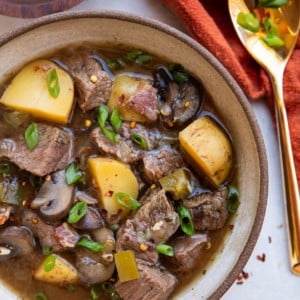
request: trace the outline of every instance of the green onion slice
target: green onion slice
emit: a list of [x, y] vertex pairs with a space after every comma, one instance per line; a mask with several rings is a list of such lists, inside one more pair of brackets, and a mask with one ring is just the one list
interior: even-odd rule
[[1, 163], [0, 166], [0, 174], [5, 174], [10, 173], [11, 169], [11, 164], [9, 163]]
[[251, 13], [248, 13], [240, 12], [237, 17], [237, 23], [242, 27], [252, 32], [258, 32], [260, 28], [260, 24], [258, 19]]
[[110, 117], [110, 122], [115, 132], [118, 132], [120, 128], [122, 125], [122, 120], [118, 112], [117, 108], [114, 108], [114, 109], [111, 114]]
[[74, 292], [76, 290], [74, 286], [72, 284], [68, 284], [67, 286], [66, 284], [66, 290], [71, 293], [72, 292]]
[[69, 212], [68, 220], [67, 220], [69, 224], [73, 224], [78, 222], [79, 221], [86, 215], [88, 208], [87, 203], [82, 201], [79, 201], [73, 205]]
[[78, 243], [77, 241], [77, 245], [85, 248], [93, 252], [97, 252], [95, 253], [101, 252], [104, 248], [105, 247], [101, 244], [97, 242], [95, 242], [90, 239], [86, 237], [84, 237], [80, 239]]
[[174, 250], [172, 246], [165, 244], [160, 244], [156, 246], [156, 248], [157, 252], [158, 252], [164, 255], [169, 256], [174, 256]]
[[67, 184], [71, 185], [77, 182], [81, 179], [83, 178], [83, 172], [79, 171], [76, 164], [74, 163], [73, 163], [68, 166], [68, 167], [65, 174]]
[[97, 291], [95, 287], [92, 287], [90, 291], [91, 300], [98, 300], [100, 296], [98, 291]]
[[235, 187], [231, 186], [230, 186], [227, 193], [226, 202], [226, 206], [229, 213], [235, 213], [237, 210], [240, 204], [239, 197], [239, 193], [237, 189]]
[[36, 123], [31, 123], [27, 128], [25, 132], [25, 141], [27, 146], [29, 150], [33, 150], [37, 145], [39, 140], [39, 136], [38, 127]]
[[51, 247], [46, 247], [42, 249], [42, 251], [43, 255], [47, 256], [51, 254], [52, 254], [53, 248]]
[[44, 261], [44, 268], [45, 272], [49, 272], [54, 269], [55, 266], [56, 256], [52, 255], [49, 255]]
[[109, 109], [104, 105], [100, 105], [97, 118], [99, 126], [103, 134], [111, 141], [115, 143], [119, 142], [118, 141], [118, 138], [116, 133], [108, 128], [106, 126], [106, 122], [109, 116]]
[[132, 210], [136, 210], [141, 206], [140, 202], [138, 202], [135, 198], [131, 196], [126, 193], [121, 192], [117, 192], [119, 193], [116, 193], [116, 199], [118, 203], [124, 207], [129, 209]]
[[54, 68], [48, 73], [47, 77], [47, 81], [48, 91], [50, 95], [54, 98], [56, 98], [58, 97], [60, 92], [60, 88], [59, 81], [56, 69]]
[[181, 227], [182, 231], [188, 235], [192, 236], [194, 233], [195, 232], [194, 227], [191, 216], [189, 210], [185, 207], [181, 205], [177, 207], [177, 212], [179, 216], [180, 222]]
[[129, 61], [129, 62], [133, 62], [137, 57], [143, 54], [144, 53], [140, 50], [135, 49], [129, 52], [125, 55], [125, 59]]
[[153, 57], [147, 54], [143, 54], [139, 55], [137, 58], [136, 56], [135, 62], [140, 65], [146, 65], [150, 63], [152, 61]]
[[148, 144], [145, 138], [144, 138], [138, 134], [133, 133], [132, 135], [131, 133], [131, 138], [133, 142], [143, 149], [146, 150], [148, 149]]
[[284, 5], [289, 1], [287, 0], [258, 0], [258, 7], [273, 8], [278, 8]]
[[47, 295], [43, 292], [40, 292], [36, 294], [35, 299], [36, 300], [48, 300], [48, 299]]

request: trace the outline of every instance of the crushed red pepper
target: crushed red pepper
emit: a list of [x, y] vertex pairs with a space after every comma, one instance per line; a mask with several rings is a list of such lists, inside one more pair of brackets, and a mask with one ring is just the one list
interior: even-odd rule
[[262, 255], [258, 255], [256, 256], [257, 260], [262, 261], [260, 262], [265, 262], [266, 258], [266, 256], [264, 252]]

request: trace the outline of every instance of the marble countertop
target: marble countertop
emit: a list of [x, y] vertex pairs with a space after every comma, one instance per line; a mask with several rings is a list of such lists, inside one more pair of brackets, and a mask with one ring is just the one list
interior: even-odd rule
[[[242, 280], [242, 285], [235, 281], [231, 287], [222, 298], [225, 300], [236, 300], [234, 299], [253, 300], [267, 299], [278, 300], [286, 299], [293, 300], [300, 299], [299, 291], [300, 278], [292, 274], [289, 268], [287, 241], [285, 226], [284, 208], [282, 190], [278, 144], [275, 130], [267, 104], [263, 102], [251, 103], [262, 131], [266, 147], [269, 166], [269, 189], [268, 204], [264, 224], [255, 248], [248, 262], [244, 267], [244, 271], [249, 275], [247, 279]], [[85, 0], [80, 4], [71, 9], [74, 10], [90, 10], [103, 9], [125, 11], [149, 17], [168, 24], [180, 30], [185, 31], [175, 17], [157, 1], [151, 0]], [[19, 19], [0, 15], [0, 35], [31, 20], [27, 19]], [[258, 258], [265, 256], [265, 262]]]

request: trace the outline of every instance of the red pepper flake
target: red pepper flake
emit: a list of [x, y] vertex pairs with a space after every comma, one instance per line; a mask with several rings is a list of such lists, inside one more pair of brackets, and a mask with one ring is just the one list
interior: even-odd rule
[[40, 70], [40, 66], [36, 65], [38, 66], [34, 66], [33, 69], [33, 71], [36, 72], [39, 70]]
[[82, 154], [86, 155], [91, 154], [89, 153], [93, 150], [92, 149], [91, 147], [84, 147], [83, 151], [82, 149]]
[[232, 231], [234, 227], [234, 225], [233, 224], [229, 224], [227, 225], [228, 231]]
[[260, 262], [265, 262], [266, 258], [266, 256], [264, 252], [262, 255], [258, 255], [256, 256], [257, 260], [262, 261]]
[[247, 280], [249, 277], [249, 273], [244, 271], [242, 271], [242, 275], [243, 279]]
[[237, 277], [237, 280], [240, 281], [243, 279], [243, 276], [241, 272]]
[[111, 190], [109, 191], [108, 192], [108, 196], [111, 197], [112, 197], [114, 193], [115, 192]]
[[271, 245], [272, 242], [272, 240], [271, 236], [268, 236], [268, 241]]

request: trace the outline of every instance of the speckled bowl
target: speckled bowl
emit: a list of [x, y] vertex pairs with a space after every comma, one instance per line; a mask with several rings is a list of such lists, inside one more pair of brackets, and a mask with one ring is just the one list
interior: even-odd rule
[[[121, 43], [145, 50], [153, 54], [181, 64], [198, 79], [203, 83], [224, 123], [231, 133], [236, 155], [236, 168], [241, 204], [233, 222], [234, 226], [204, 275], [191, 282], [180, 294], [174, 295], [176, 299], [219, 299], [235, 280], [250, 256], [258, 237], [263, 222], [267, 199], [268, 180], [266, 154], [261, 134], [253, 112], [245, 96], [236, 82], [212, 54], [188, 36], [164, 24], [151, 20], [123, 13], [100, 11], [102, 12], [79, 12], [63, 13], [42, 18], [2, 37], [0, 41], [0, 84], [6, 81], [12, 74], [26, 63], [37, 58], [45, 56], [52, 52], [75, 44], [96, 43]], [[19, 299], [2, 286], [0, 294], [0, 299]]]

